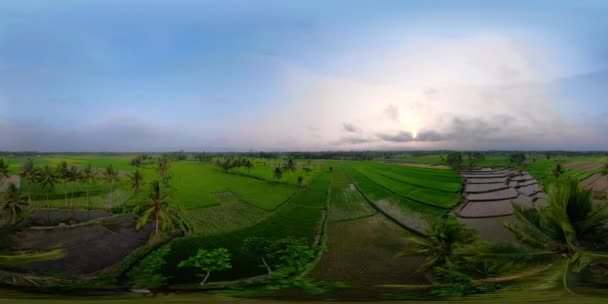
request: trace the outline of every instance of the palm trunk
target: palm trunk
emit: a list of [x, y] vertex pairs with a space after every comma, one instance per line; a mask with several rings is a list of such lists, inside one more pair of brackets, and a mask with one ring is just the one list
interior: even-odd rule
[[86, 194], [87, 206], [90, 208], [89, 190], [89, 186], [87, 183], [86, 190]]
[[112, 209], [113, 205], [113, 182], [110, 182], [110, 206]]
[[30, 204], [32, 203], [31, 196], [31, 181], [28, 180], [27, 182], [28, 190], [28, 200]]
[[64, 180], [64, 196], [65, 202], [66, 208], [68, 204], [67, 195], [67, 182], [68, 181]]
[[263, 264], [267, 270], [269, 276], [273, 275], [272, 274], [272, 271], [268, 264], [267, 263], [264, 257], [261, 257], [261, 259], [263, 263]]
[[49, 196], [49, 192], [50, 191], [46, 190], [46, 198], [47, 208], [50, 208]]
[[158, 236], [159, 230], [159, 222], [158, 205], [156, 205], [155, 208], [155, 236]]
[[208, 271], [205, 276], [203, 280], [200, 284], [201, 286], [205, 285], [205, 284], [207, 281], [210, 275], [210, 271]]

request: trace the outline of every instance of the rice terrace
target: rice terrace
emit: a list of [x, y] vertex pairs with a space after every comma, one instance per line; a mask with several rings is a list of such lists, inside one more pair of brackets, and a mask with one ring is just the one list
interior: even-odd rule
[[608, 44], [608, 2], [600, 0], [572, 1], [508, 1], [276, 0], [182, 1], [104, 0], [70, 1], [0, 0], [0, 303], [377, 303], [608, 303]]

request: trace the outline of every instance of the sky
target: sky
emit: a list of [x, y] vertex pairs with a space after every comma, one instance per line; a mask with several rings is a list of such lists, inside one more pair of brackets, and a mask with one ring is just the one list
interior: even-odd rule
[[304, 151], [337, 150], [608, 150], [608, 1], [262, 1], [112, 1], [0, 1], [0, 151], [33, 150], [46, 152], [145, 151]]

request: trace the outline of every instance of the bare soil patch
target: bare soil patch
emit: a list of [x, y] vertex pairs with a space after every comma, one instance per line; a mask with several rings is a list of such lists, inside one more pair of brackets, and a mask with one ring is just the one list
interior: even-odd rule
[[603, 199], [608, 197], [608, 175], [599, 174], [595, 174], [581, 182], [581, 186], [585, 189], [593, 191], [593, 196], [597, 199]]
[[135, 249], [144, 244], [147, 240], [152, 230], [152, 225], [147, 225], [140, 231], [135, 231], [135, 218], [130, 215], [119, 215], [121, 216], [103, 217], [91, 221], [69, 225], [63, 223], [57, 226], [33, 226], [17, 232], [11, 241], [11, 247], [15, 250], [43, 250], [60, 248], [65, 250], [66, 256], [57, 260], [33, 263], [23, 266], [23, 270], [34, 271], [46, 271], [77, 275], [93, 273], [115, 264], [119, 262]]

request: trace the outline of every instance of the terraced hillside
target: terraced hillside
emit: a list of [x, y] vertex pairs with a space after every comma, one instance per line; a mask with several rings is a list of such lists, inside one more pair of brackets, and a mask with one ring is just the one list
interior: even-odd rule
[[457, 211], [458, 216], [468, 218], [496, 217], [510, 215], [513, 213], [511, 203], [513, 202], [525, 207], [542, 206], [546, 205], [546, 196], [542, 191], [542, 187], [537, 180], [526, 172], [520, 172], [510, 169], [496, 170], [485, 169], [483, 170], [473, 170], [461, 171], [461, 175], [465, 178], [465, 205]]

